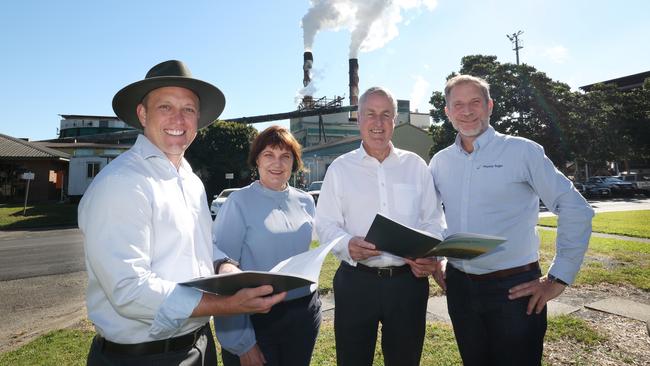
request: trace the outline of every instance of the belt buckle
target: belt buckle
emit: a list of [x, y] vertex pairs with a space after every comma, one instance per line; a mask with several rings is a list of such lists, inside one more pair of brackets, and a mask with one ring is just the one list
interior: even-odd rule
[[391, 278], [393, 274], [393, 268], [391, 267], [379, 267], [377, 273], [380, 278], [382, 277], [386, 277]]

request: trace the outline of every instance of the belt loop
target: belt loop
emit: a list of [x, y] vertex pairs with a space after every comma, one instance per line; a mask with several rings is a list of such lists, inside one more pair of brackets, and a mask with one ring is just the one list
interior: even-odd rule
[[169, 351], [170, 347], [170, 340], [173, 338], [169, 338], [165, 340], [164, 345], [164, 353], [167, 353]]

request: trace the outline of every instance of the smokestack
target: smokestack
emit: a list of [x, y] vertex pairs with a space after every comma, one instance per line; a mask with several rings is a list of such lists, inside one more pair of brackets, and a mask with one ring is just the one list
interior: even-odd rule
[[304, 62], [303, 65], [303, 70], [304, 74], [303, 79], [303, 86], [306, 87], [311, 82], [310, 71], [313, 65], [313, 57], [312, 52], [308, 51], [305, 51], [303, 57]]
[[[357, 105], [359, 96], [359, 78], [358, 71], [359, 67], [357, 58], [350, 58], [349, 61], [349, 83], [350, 101], [350, 105]], [[350, 120], [357, 120], [357, 111], [350, 112]]]
[[[313, 57], [312, 52], [306, 51], [303, 55], [303, 85], [306, 89], [311, 82], [311, 78], [310, 74], [313, 64]], [[309, 109], [313, 107], [313, 96], [305, 94], [303, 97], [303, 103], [302, 101], [303, 108]]]

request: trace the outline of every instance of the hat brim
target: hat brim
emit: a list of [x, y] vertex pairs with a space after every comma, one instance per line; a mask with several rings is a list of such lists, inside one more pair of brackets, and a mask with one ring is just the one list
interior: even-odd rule
[[198, 97], [200, 101], [200, 114], [198, 122], [198, 129], [206, 127], [214, 122], [224, 110], [225, 106], [225, 98], [222, 92], [216, 87], [209, 83], [196, 79], [186, 77], [170, 76], [163, 76], [159, 77], [153, 77], [138, 81], [126, 86], [116, 93], [112, 102], [113, 109], [119, 119], [137, 129], [143, 128], [137, 115], [136, 107], [149, 92], [155, 89], [163, 87], [171, 86], [187, 88], [195, 93]]

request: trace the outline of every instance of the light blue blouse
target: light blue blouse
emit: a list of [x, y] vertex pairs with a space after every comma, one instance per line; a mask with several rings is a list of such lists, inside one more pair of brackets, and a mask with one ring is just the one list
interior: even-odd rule
[[[274, 191], [266, 188], [256, 181], [229, 196], [213, 224], [213, 245], [216, 253], [224, 252], [229, 257], [239, 262], [241, 270], [251, 270], [268, 271], [281, 261], [290, 257], [308, 250], [311, 242], [315, 207], [313, 199], [309, 194], [291, 187], [281, 191]], [[222, 346], [233, 354], [241, 355], [255, 345], [255, 333], [248, 315], [226, 317], [215, 317], [216, 334]], [[309, 286], [289, 291], [285, 301], [309, 295]]]

